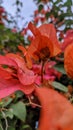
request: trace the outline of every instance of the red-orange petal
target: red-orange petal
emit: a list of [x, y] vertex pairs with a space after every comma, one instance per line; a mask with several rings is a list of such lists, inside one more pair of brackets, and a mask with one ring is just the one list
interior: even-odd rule
[[57, 92], [55, 90], [46, 88], [47, 87], [40, 88], [36, 87], [38, 88], [35, 88], [35, 93], [39, 100], [41, 105], [41, 111], [40, 116], [38, 129], [41, 130], [73, 130], [73, 117], [72, 115], [73, 111], [73, 107], [68, 100]]
[[[44, 44], [46, 47], [45, 43], [46, 41], [47, 42], [46, 38], [43, 42], [44, 42], [42, 45], [41, 41], [40, 41], [40, 45], [37, 43], [39, 42], [38, 41], [44, 37], [45, 37], [51, 42], [47, 44], [51, 44], [53, 45], [48, 45], [48, 46], [52, 46], [51, 49], [52, 49], [51, 56], [52, 57], [58, 55], [60, 52], [61, 54], [61, 51], [59, 43], [57, 39], [56, 32], [55, 28], [53, 24], [44, 24], [37, 28], [31, 23], [29, 23], [28, 27], [32, 32], [35, 36], [35, 42], [37, 42], [33, 45], [32, 46], [33, 50], [32, 48], [32, 51], [36, 49], [35, 48], [38, 48], [36, 47], [37, 45], [39, 49], [39, 45], [40, 46], [41, 44], [42, 47], [42, 49]], [[32, 44], [34, 40], [33, 40], [31, 44]]]
[[38, 27], [37, 29], [35, 25], [34, 27], [34, 25], [31, 21], [28, 25], [28, 27], [34, 35], [35, 36], [40, 35], [40, 31], [38, 29]]
[[[36, 54], [39, 53], [39, 55], [41, 55], [41, 51], [42, 49], [48, 48], [49, 53], [47, 54], [47, 52], [44, 52], [43, 55], [48, 55], [48, 59], [50, 57], [53, 55], [53, 50], [54, 50], [52, 42], [50, 41], [50, 39], [45, 36], [40, 36], [40, 37], [38, 36], [35, 37], [35, 39], [31, 42], [31, 45], [29, 46], [29, 48], [28, 48], [28, 52], [31, 55], [31, 57], [37, 56], [35, 57], [35, 59], [38, 59], [37, 57], [39, 56]], [[49, 54], [50, 53], [50, 54]], [[42, 56], [41, 57], [42, 57]]]
[[26, 49], [26, 48], [22, 46], [18, 46], [19, 50], [21, 50], [24, 56], [25, 58], [26, 56], [26, 64], [29, 69], [33, 68], [32, 67], [32, 62], [31, 57], [29, 53]]
[[24, 70], [26, 70], [26, 67], [24, 59], [20, 56], [16, 54], [10, 53], [9, 53], [5, 56], [8, 57], [17, 63], [18, 67]]
[[64, 67], [68, 75], [73, 79], [73, 44], [71, 44], [67, 46], [64, 53]]
[[53, 48], [54, 48], [52, 56], [56, 56], [57, 54], [61, 53], [61, 51], [59, 43], [57, 37], [56, 30], [53, 24], [44, 24], [42, 25], [38, 28], [41, 34], [48, 37], [52, 43], [53, 44]]

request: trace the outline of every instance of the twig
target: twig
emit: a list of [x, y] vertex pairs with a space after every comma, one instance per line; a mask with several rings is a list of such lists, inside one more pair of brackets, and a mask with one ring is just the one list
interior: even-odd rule
[[32, 105], [36, 106], [41, 108], [41, 105], [37, 104], [32, 102], [29, 96], [28, 95], [29, 104]]
[[2, 111], [1, 111], [3, 116], [5, 120], [6, 128], [5, 130], [9, 129], [8, 128], [8, 122], [5, 116], [5, 113]]
[[43, 83], [43, 75], [44, 71], [43, 73], [44, 66], [44, 63], [46, 62], [42, 61], [41, 73], [41, 83]]

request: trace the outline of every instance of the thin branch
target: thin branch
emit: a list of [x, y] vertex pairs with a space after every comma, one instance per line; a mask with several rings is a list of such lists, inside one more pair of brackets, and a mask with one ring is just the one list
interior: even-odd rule
[[37, 104], [32, 102], [29, 96], [28, 95], [29, 104], [35, 106], [40, 107], [41, 109], [41, 105]]
[[5, 113], [2, 111], [1, 111], [3, 116], [5, 120], [6, 128], [5, 130], [9, 129], [8, 128], [8, 122], [6, 118]]
[[41, 73], [41, 83], [43, 83], [43, 77], [44, 71], [43, 73], [44, 67], [44, 61], [42, 61]]

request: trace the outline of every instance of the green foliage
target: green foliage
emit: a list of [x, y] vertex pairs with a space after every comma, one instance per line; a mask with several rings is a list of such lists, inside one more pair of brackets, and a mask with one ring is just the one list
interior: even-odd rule
[[55, 65], [54, 67], [55, 69], [63, 74], [66, 74], [64, 67], [64, 64], [60, 64], [62, 63]]
[[4, 27], [6, 26], [0, 25], [0, 53], [1, 53], [6, 50], [6, 51], [11, 52], [16, 52], [17, 48], [17, 46], [21, 43], [25, 44], [24, 43], [24, 37], [21, 36], [20, 33], [16, 32], [12, 32], [12, 30], [7, 28]]
[[24, 103], [22, 102], [18, 102], [15, 104], [11, 105], [10, 109], [12, 110], [13, 115], [14, 115], [22, 121], [24, 122], [26, 118], [26, 108]]
[[41, 3], [38, 8], [39, 13], [43, 8], [43, 5]]
[[21, 100], [23, 96], [23, 93], [19, 91], [18, 90], [15, 94], [16, 98], [15, 96], [15, 99], [11, 97], [7, 97], [1, 100], [0, 105], [0, 130], [18, 130], [16, 129], [23, 130], [32, 130], [30, 126], [30, 125], [27, 124], [26, 119], [27, 113], [25, 103], [26, 105], [27, 100], [23, 101], [25, 102], [21, 101]]
[[[50, 0], [45, 1], [47, 0], [34, 0], [36, 3], [38, 7], [38, 10], [42, 11], [40, 10], [44, 9], [44, 11], [46, 6], [46, 12], [44, 17], [46, 17], [46, 22], [50, 23], [48, 22], [50, 22], [54, 24], [59, 31], [59, 27], [61, 27], [61, 30], [65, 33], [66, 30], [71, 29], [72, 26], [73, 28], [73, 14], [72, 9], [73, 5], [72, 0], [67, 0], [65, 1], [61, 0], [55, 1], [57, 0], [53, 1], [55, 0], [48, 1]], [[64, 25], [64, 27], [62, 30], [62, 26]]]
[[51, 84], [54, 88], [58, 90], [66, 93], [67, 91], [68, 93], [68, 88], [62, 84], [58, 82], [54, 81], [55, 82], [51, 82], [53, 83]]

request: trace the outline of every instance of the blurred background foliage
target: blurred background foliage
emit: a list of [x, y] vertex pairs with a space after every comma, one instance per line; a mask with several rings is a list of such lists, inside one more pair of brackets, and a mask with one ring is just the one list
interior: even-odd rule
[[[6, 98], [1, 100], [0, 103], [0, 130], [33, 130], [37, 129], [35, 127], [37, 123], [39, 116], [39, 108], [34, 108], [29, 105], [28, 100], [22, 92], [19, 91], [14, 94], [13, 94]], [[41, 24], [48, 23], [53, 23], [56, 28], [56, 30], [58, 34], [58, 38], [60, 41], [63, 40], [65, 34], [68, 29], [72, 29], [73, 27], [73, 13], [72, 8], [73, 4], [72, 0], [64, 0], [66, 1], [60, 0], [33, 0], [37, 6], [37, 10], [36, 10], [33, 12], [32, 21], [37, 26]], [[4, 54], [8, 52], [17, 52], [17, 46], [20, 44], [25, 46], [26, 45], [30, 43], [32, 37], [28, 34], [28, 28], [22, 27], [22, 29], [20, 30], [17, 23], [18, 21], [16, 20], [19, 16], [21, 20], [21, 15], [20, 11], [23, 5], [23, 1], [22, 3], [21, 0], [15, 0], [16, 8], [17, 9], [16, 14], [16, 19], [11, 16], [8, 19], [8, 15], [11, 15], [7, 13], [4, 8], [1, 4], [3, 3], [3, 0], [1, 0], [0, 3], [0, 53], [3, 54]], [[65, 82], [67, 78], [68, 78], [64, 73], [63, 75]], [[60, 70], [60, 71], [65, 68], [61, 67], [55, 67]], [[64, 92], [68, 90], [67, 89], [66, 87], [65, 89], [63, 85], [63, 90]], [[59, 81], [61, 82], [65, 85], [67, 85], [62, 82], [63, 80], [63, 79]], [[60, 62], [60, 66], [64, 64]], [[24, 19], [24, 23], [25, 25], [25, 21]], [[27, 39], [26, 41], [26, 37], [27, 35]], [[56, 82], [55, 85], [56, 87]], [[28, 7], [27, 8], [28, 10]]]

